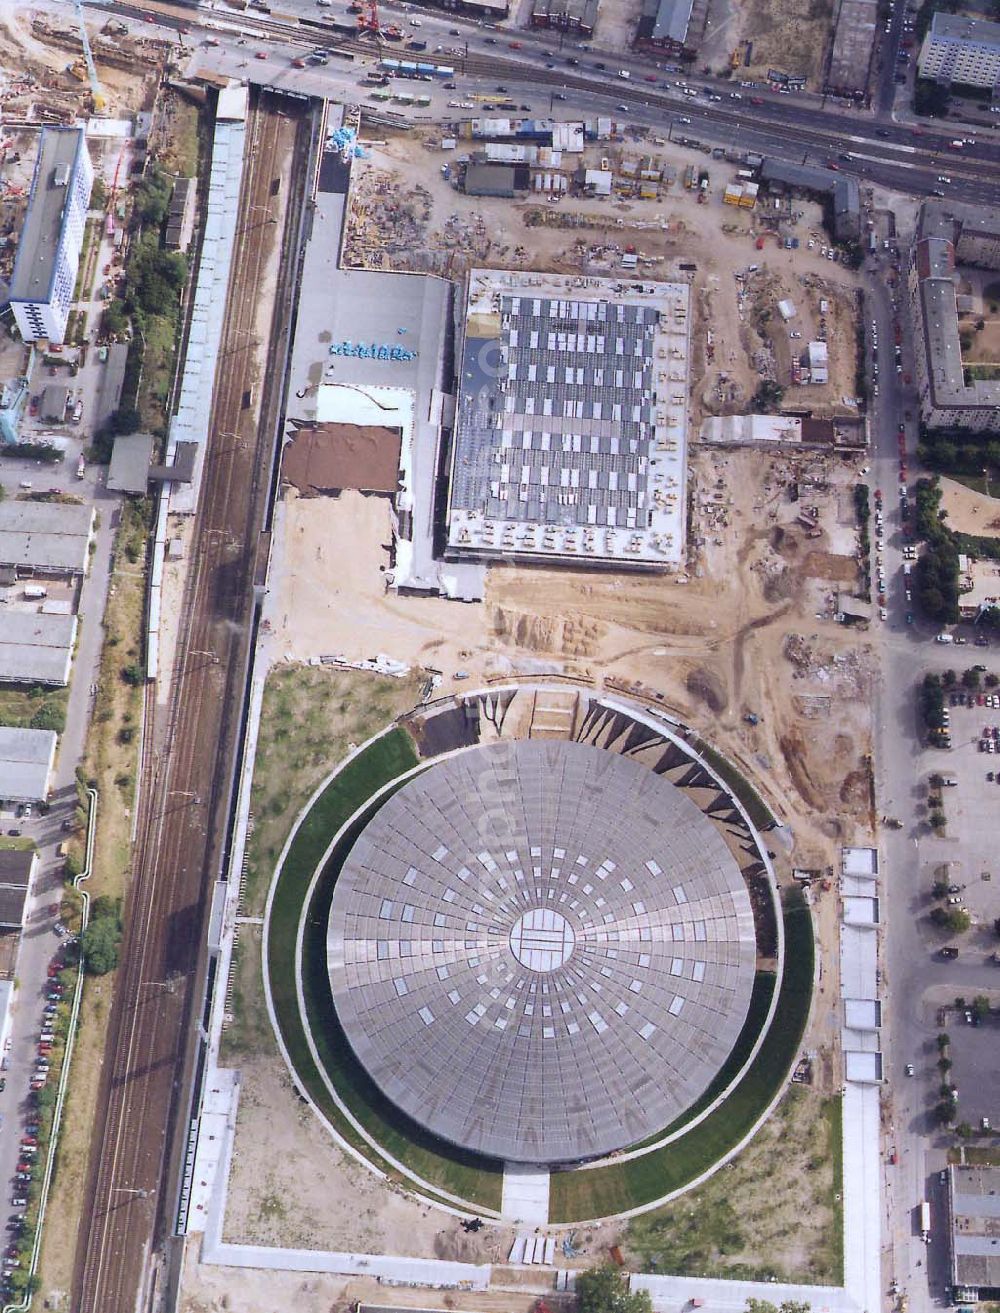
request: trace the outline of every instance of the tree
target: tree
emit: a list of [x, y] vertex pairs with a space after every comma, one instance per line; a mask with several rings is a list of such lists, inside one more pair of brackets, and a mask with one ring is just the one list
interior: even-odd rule
[[951, 1069], [953, 1065], [952, 1060], [944, 1056], [938, 1059], [937, 1066], [942, 1075], [945, 1076]]
[[978, 690], [980, 686], [980, 674], [976, 669], [969, 668], [963, 672], [962, 679], [962, 684], [965, 689], [974, 690]]
[[619, 1269], [609, 1263], [580, 1273], [577, 1277], [575, 1287], [579, 1313], [652, 1313], [652, 1304], [648, 1291], [629, 1292], [627, 1276]]
[[[946, 819], [945, 814], [941, 811], [937, 810], [931, 812], [928, 818], [928, 822], [933, 830], [940, 830], [944, 828], [946, 824]], [[936, 911], [942, 910], [940, 909], [933, 909]]]
[[929, 79], [917, 78], [914, 90], [914, 110], [916, 114], [922, 116], [939, 118], [947, 116], [950, 100], [950, 95], [947, 87]]
[[990, 1004], [988, 997], [984, 995], [979, 995], [974, 998], [971, 1010], [975, 1019], [981, 1022], [989, 1016], [991, 1011]]
[[127, 336], [130, 326], [125, 307], [121, 300], [114, 299], [105, 306], [102, 316], [102, 332], [105, 337], [113, 337], [118, 338]]
[[957, 907], [947, 908], [936, 906], [930, 911], [930, 919], [935, 926], [951, 933], [963, 933], [969, 929], [971, 923], [969, 915], [965, 910]]
[[940, 1032], [937, 1036], [936, 1042], [939, 1051], [942, 1052], [948, 1048], [950, 1044], [950, 1037], [947, 1032]]
[[940, 880], [936, 880], [932, 886], [932, 897], [939, 900], [947, 896], [949, 887], [946, 881]]
[[942, 684], [945, 688], [950, 689], [954, 687], [957, 682], [957, 673], [952, 669], [947, 669], [942, 674]]
[[111, 432], [116, 435], [130, 434], [138, 431], [142, 425], [141, 413], [134, 407], [126, 406], [120, 408], [113, 412], [108, 421], [108, 426]]
[[102, 917], [92, 920], [82, 935], [81, 942], [85, 966], [89, 974], [102, 975], [114, 969], [118, 965], [121, 930], [117, 920], [109, 917]]
[[1000, 916], [994, 920], [993, 925], [993, 930], [995, 935], [1000, 939]]

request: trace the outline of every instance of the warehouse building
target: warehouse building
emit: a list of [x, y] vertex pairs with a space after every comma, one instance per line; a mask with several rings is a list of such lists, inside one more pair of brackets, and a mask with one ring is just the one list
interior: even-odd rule
[[3, 615], [0, 625], [0, 683], [13, 683], [64, 686], [68, 683], [77, 628], [77, 617], [70, 615], [9, 611]]
[[64, 338], [78, 270], [93, 176], [93, 169], [83, 128], [50, 127], [43, 130], [30, 193], [28, 209], [18, 245], [9, 298], [17, 326], [25, 342], [45, 339], [60, 344]]
[[599, 8], [599, 0], [533, 0], [531, 12], [531, 26], [536, 27], [554, 29], [572, 32], [587, 36], [593, 35]]
[[13, 930], [19, 931], [23, 925], [25, 904], [37, 861], [36, 849], [24, 850], [0, 850], [0, 932]]
[[963, 359], [956, 282], [956, 265], [960, 262], [984, 268], [1000, 268], [1000, 217], [971, 206], [925, 203], [908, 269], [908, 297], [915, 338], [915, 380], [920, 398], [921, 418], [930, 428], [957, 428], [980, 433], [1000, 426], [1000, 382], [987, 378], [977, 378], [968, 373]]
[[918, 61], [919, 76], [947, 84], [955, 83], [985, 89], [1000, 88], [1000, 23], [948, 13], [936, 12], [923, 42]]
[[0, 727], [0, 802], [17, 804], [39, 802], [47, 798], [56, 749], [57, 736], [53, 731], [22, 728]]
[[22, 574], [73, 577], [86, 573], [94, 531], [95, 515], [93, 507], [49, 502], [17, 501], [0, 501], [0, 568], [11, 568]]
[[476, 269], [470, 271], [450, 480], [447, 552], [453, 558], [556, 560], [661, 570], [680, 564], [684, 557], [686, 532], [685, 496], [690, 334], [688, 285]]
[[950, 1256], [950, 1277], [954, 1301], [963, 1304], [1000, 1299], [1000, 1167], [952, 1165], [948, 1170], [948, 1197]]
[[828, 74], [825, 82], [826, 90], [834, 94], [861, 99], [867, 94], [870, 67], [878, 28], [878, 0], [841, 0], [831, 53]]
[[788, 162], [770, 157], [761, 166], [761, 180], [773, 187], [784, 188], [829, 199], [832, 208], [833, 232], [836, 241], [850, 241], [859, 239], [861, 228], [860, 192], [855, 178], [837, 176], [828, 170]]
[[646, 46], [673, 52], [681, 52], [685, 45], [693, 7], [693, 0], [644, 0], [636, 32], [635, 44], [640, 47]]

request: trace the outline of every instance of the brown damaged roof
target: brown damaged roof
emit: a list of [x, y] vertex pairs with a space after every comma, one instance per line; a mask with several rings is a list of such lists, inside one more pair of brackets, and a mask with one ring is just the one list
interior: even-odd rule
[[401, 440], [400, 429], [378, 426], [362, 426], [344, 423], [316, 423], [297, 427], [291, 440], [285, 447], [282, 459], [282, 477], [304, 495], [327, 494], [345, 489], [393, 496], [398, 487]]

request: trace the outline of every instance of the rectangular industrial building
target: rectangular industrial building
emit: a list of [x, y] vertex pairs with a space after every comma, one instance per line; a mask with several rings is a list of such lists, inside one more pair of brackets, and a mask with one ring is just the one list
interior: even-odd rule
[[77, 617], [18, 611], [3, 614], [0, 624], [0, 682], [64, 686], [68, 683], [77, 626]]
[[971, 18], [949, 13], [939, 12], [934, 14], [931, 24], [922, 44], [918, 61], [919, 76], [947, 84], [956, 83], [990, 90], [1000, 85], [1000, 23], [983, 19]]
[[690, 340], [689, 285], [477, 269], [470, 272], [459, 373], [461, 381], [452, 453], [447, 548], [451, 557], [513, 558], [661, 569], [679, 565], [684, 557], [686, 529], [685, 492]]
[[83, 128], [49, 127], [42, 131], [25, 221], [19, 239], [9, 298], [17, 326], [24, 341], [44, 339], [60, 344], [64, 338], [76, 279], [94, 173]]
[[68, 576], [82, 575], [86, 572], [94, 529], [95, 513], [91, 506], [65, 504], [56, 502], [16, 501], [8, 500], [0, 502], [0, 567], [11, 567], [23, 573]]
[[955, 1302], [963, 1304], [1000, 1298], [1000, 1167], [954, 1165], [949, 1168], [948, 1195], [950, 1258], [950, 1282]]
[[599, 0], [533, 0], [531, 12], [531, 26], [574, 32], [589, 36], [593, 33], [599, 9]]
[[825, 86], [828, 91], [838, 95], [860, 98], [866, 95], [872, 56], [878, 27], [878, 0], [841, 0]]
[[31, 881], [37, 861], [37, 852], [34, 848], [25, 850], [0, 850], [0, 930], [20, 930], [23, 924], [24, 909]]
[[[0, 727], [0, 800], [10, 803], [35, 803], [47, 798], [50, 778], [55, 756], [57, 737], [53, 731], [22, 728]], [[5, 856], [0, 850], [0, 860]]]
[[685, 45], [693, 7], [693, 0], [644, 0], [636, 32], [636, 45], [641, 46], [652, 46], [670, 51], [681, 51]]

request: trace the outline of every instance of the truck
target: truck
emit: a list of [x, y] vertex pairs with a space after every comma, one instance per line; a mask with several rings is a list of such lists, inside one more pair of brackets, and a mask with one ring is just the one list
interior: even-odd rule
[[696, 173], [694, 164], [689, 164], [685, 169], [683, 177], [684, 187], [689, 190], [693, 188], [695, 184]]
[[77, 479], [83, 479], [85, 476], [86, 464], [84, 455], [81, 453], [77, 462], [76, 475]]
[[48, 596], [48, 591], [46, 587], [39, 585], [29, 584], [24, 586], [23, 591], [23, 595], [26, 600], [42, 600]]
[[930, 1243], [930, 1206], [928, 1201], [924, 1200], [918, 1205], [918, 1226], [921, 1239], [926, 1243]]

